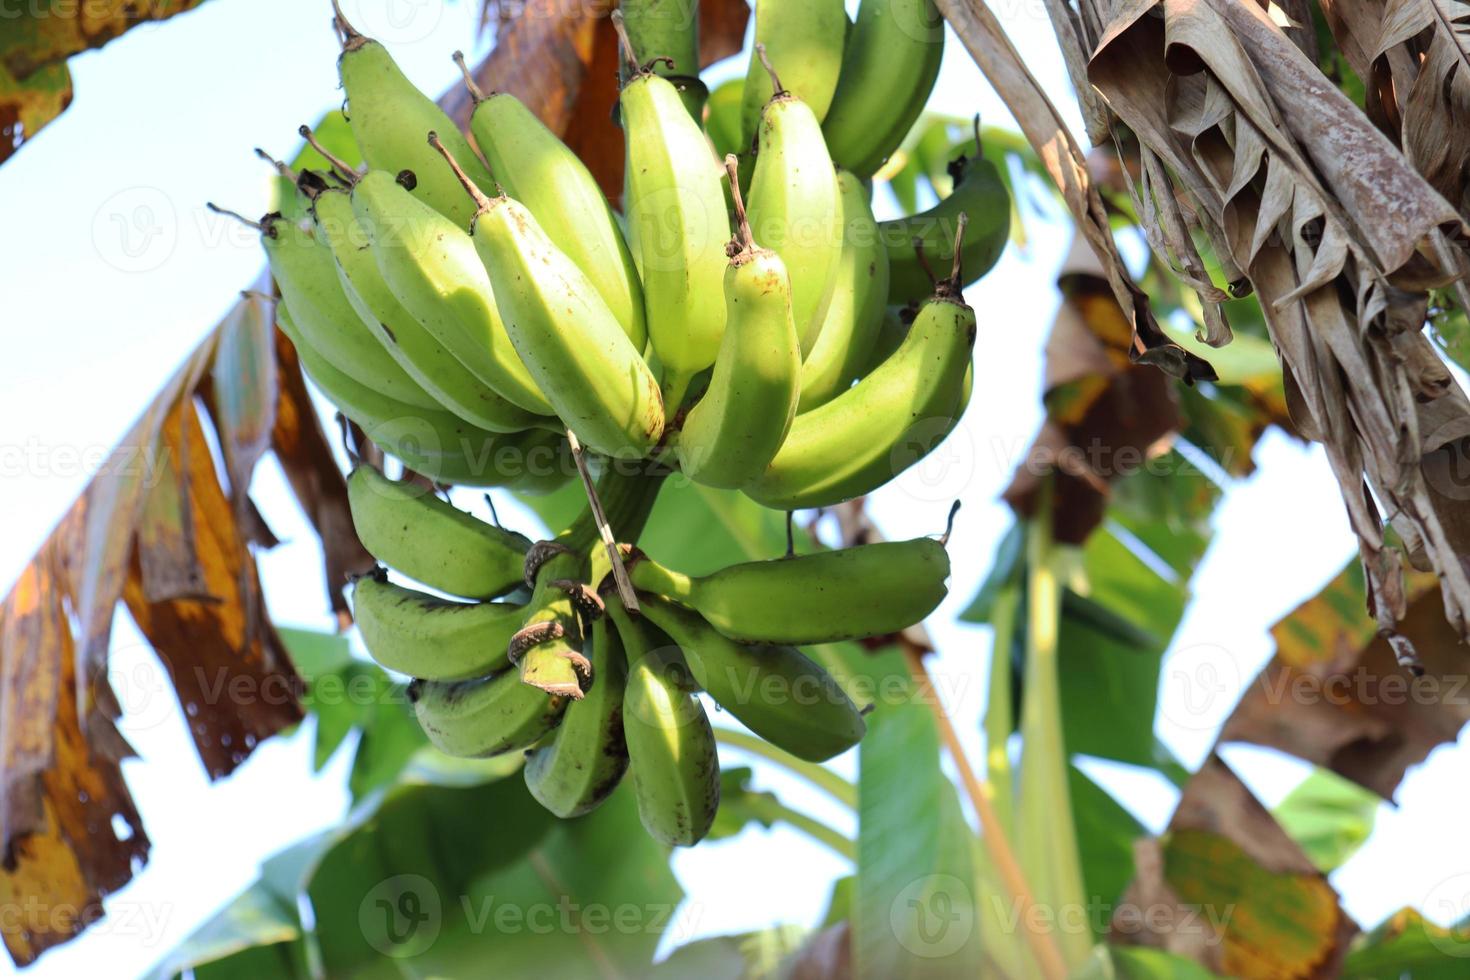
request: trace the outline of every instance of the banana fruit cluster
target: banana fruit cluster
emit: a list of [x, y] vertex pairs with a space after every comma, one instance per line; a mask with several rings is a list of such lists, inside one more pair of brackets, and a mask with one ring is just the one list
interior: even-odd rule
[[[613, 15], [624, 63], [617, 115], [627, 138], [622, 212], [615, 210], [584, 163], [513, 94], [481, 92], [464, 69], [474, 108], [468, 136], [410, 83], [381, 44], [356, 32], [337, 11], [347, 116], [363, 167], [338, 158], [301, 127], [323, 164], [297, 173], [277, 164], [296, 192], [256, 225], [280, 295], [277, 318], [319, 391], [410, 473], [399, 482], [360, 460], [348, 480], [354, 523], [366, 546], [387, 569], [356, 582], [355, 612], [366, 647], [384, 667], [409, 676], [417, 719], [439, 749], [474, 757], [526, 750], [529, 790], [550, 810], [566, 818], [590, 811], [630, 772], [647, 829], [665, 843], [689, 846], [705, 836], [718, 804], [719, 766], [701, 692], [762, 737], [805, 759], [826, 760], [862, 738], [863, 715], [835, 680], [797, 647], [895, 633], [928, 616], [944, 596], [949, 566], [942, 544], [926, 539], [740, 565], [694, 580], [633, 551], [659, 485], [618, 477], [627, 464], [739, 492], [774, 510], [821, 508], [870, 493], [925, 456], [951, 431], [968, 403], [976, 320], [961, 291], [992, 265], [1008, 235], [1009, 199], [992, 165], [978, 157], [955, 162], [955, 193], [927, 213], [880, 223], [872, 213], [872, 177], [898, 148], [929, 98], [943, 52], [944, 26], [931, 0], [864, 0], [851, 23], [840, 0], [760, 0], [741, 119], [746, 151], [718, 161], [701, 120], [705, 92], [691, 63], [697, 18], [674, 30], [655, 4], [625, 2]], [[434, 491], [450, 484], [547, 493], [577, 476], [599, 472], [601, 504], [553, 541], [536, 543], [460, 512]], [[633, 602], [604, 599], [612, 559], [594, 545], [627, 544]]]
[[435, 746], [452, 755], [481, 757], [525, 750], [528, 790], [550, 811], [566, 819], [592, 811], [630, 774], [642, 819], [650, 834], [669, 845], [692, 846], [708, 833], [719, 806], [719, 761], [701, 692], [760, 737], [804, 760], [825, 761], [856, 745], [866, 731], [862, 712], [836, 680], [798, 646], [890, 635], [924, 619], [945, 596], [950, 567], [943, 543], [926, 538], [740, 564], [697, 579], [675, 572], [632, 548], [624, 549], [640, 605], [637, 614], [581, 584], [594, 570], [562, 539], [537, 544], [459, 511], [423, 484], [392, 481], [363, 463], [348, 477], [352, 516], [367, 548], [384, 565], [454, 599], [393, 583], [383, 569], [356, 582], [353, 608], [366, 648], [381, 666], [414, 678], [409, 691], [419, 723]]

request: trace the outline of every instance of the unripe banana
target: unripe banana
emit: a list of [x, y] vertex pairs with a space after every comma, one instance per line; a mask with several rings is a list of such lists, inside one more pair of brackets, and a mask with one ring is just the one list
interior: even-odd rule
[[439, 403], [411, 379], [365, 328], [348, 302], [338, 278], [330, 249], [318, 239], [308, 220], [291, 223], [274, 215], [262, 220], [261, 239], [275, 279], [295, 327], [322, 359], [360, 384], [400, 403], [426, 409], [440, 409]]
[[879, 543], [773, 560], [737, 564], [696, 579], [668, 569], [642, 556], [629, 572], [637, 589], [663, 595], [694, 609], [724, 635], [741, 642], [810, 645], [892, 635], [920, 622], [933, 612], [946, 595], [950, 564], [944, 545], [929, 538]]
[[[673, 84], [638, 67], [619, 93], [627, 154], [625, 208], [629, 244], [642, 278], [649, 340], [665, 373], [664, 387], [667, 412], [674, 415], [692, 376], [714, 364], [724, 330], [725, 308], [721, 291], [726, 261], [724, 246], [730, 234], [721, 171], [703, 131], [685, 109]], [[624, 40], [625, 53], [632, 62], [631, 50]]]
[[[935, 269], [948, 269], [954, 262], [954, 233], [960, 214], [966, 214], [969, 220], [961, 253], [961, 286], [968, 286], [988, 272], [1003, 252], [1010, 235], [1011, 203], [1007, 190], [994, 164], [979, 155], [978, 148], [975, 157], [959, 157], [949, 168], [954, 181], [952, 193], [933, 208], [915, 216], [881, 222], [879, 229], [891, 263], [891, 286], [889, 302], [897, 304], [919, 301], [933, 292], [933, 281], [923, 262]], [[923, 261], [919, 257], [916, 240], [922, 245]]]
[[517, 432], [541, 424], [547, 420], [522, 409], [503, 398], [461, 364], [428, 330], [403, 308], [383, 278], [373, 254], [371, 236], [357, 218], [347, 191], [335, 187], [317, 195], [313, 208], [316, 230], [332, 251], [347, 300], [372, 335], [415, 382], [456, 415], [480, 427], [495, 432]]
[[355, 184], [352, 199], [355, 211], [372, 240], [372, 251], [380, 272], [403, 307], [471, 372], [500, 395], [526, 411], [544, 415], [555, 414], [517, 354], [497, 308], [488, 275], [464, 226], [458, 225], [414, 197], [385, 172], [372, 171]]
[[[709, 92], [699, 78], [699, 0], [621, 0], [617, 16], [622, 17], [632, 45], [652, 70], [667, 78], [676, 89], [691, 118], [698, 123], [703, 117], [703, 108]], [[621, 78], [625, 83], [629, 78], [629, 68], [624, 67]]]
[[800, 346], [792, 316], [791, 289], [784, 264], [775, 253], [755, 245], [740, 197], [734, 155], [726, 159], [740, 231], [738, 242], [732, 242], [724, 286], [727, 309], [726, 330], [708, 390], [690, 412], [674, 443], [683, 473], [695, 481], [715, 487], [739, 488], [762, 474], [784, 441], [795, 414], [801, 368]]
[[944, 22], [932, 0], [862, 0], [854, 27], [848, 36], [840, 79], [823, 127], [831, 157], [837, 164], [863, 178], [871, 177], [902, 143], [927, 102], [939, 72], [945, 39]]
[[[825, 117], [836, 89], [842, 65], [846, 34], [849, 24], [843, 0], [759, 0], [755, 6], [755, 42], [763, 45], [773, 65], [791, 91], [809, 106], [819, 122]], [[753, 50], [744, 85], [741, 122], [741, 148], [750, 148], [764, 104], [775, 92], [757, 52]]]
[[720, 772], [713, 730], [698, 699], [681, 688], [679, 677], [683, 666], [676, 652], [651, 640], [646, 623], [635, 621], [614, 601], [607, 609], [624, 643], [629, 669], [623, 707], [624, 730], [635, 794], [642, 823], [652, 837], [670, 846], [692, 846], [704, 838], [712, 825], [719, 806]]
[[532, 214], [521, 204], [503, 195], [491, 200], [468, 178], [434, 133], [428, 138], [442, 153], [478, 207], [470, 226], [471, 237], [490, 276], [495, 298], [516, 351], [564, 424], [592, 449], [613, 457], [642, 458], [660, 440], [664, 424], [663, 403], [656, 379], [595, 288], [577, 266], [549, 240]]
[[950, 279], [943, 281], [937, 293], [922, 308], [903, 343], [892, 356], [852, 388], [813, 411], [798, 416], [781, 450], [761, 478], [745, 488], [746, 495], [768, 507], [785, 510], [824, 507], [874, 491], [928, 454], [951, 432], [963, 409], [963, 396], [976, 330], [976, 317]]
[[793, 317], [804, 357], [812, 350], [824, 320], [843, 243], [838, 184], [819, 123], [808, 105], [778, 84], [777, 93], [764, 105], [758, 129], [758, 148], [747, 201], [750, 223], [757, 241], [780, 256], [790, 275]]
[[464, 598], [484, 600], [509, 592], [522, 582], [525, 553], [532, 543], [524, 536], [489, 524], [462, 511], [419, 484], [391, 480], [373, 466], [363, 463], [354, 468], [347, 481], [350, 508], [355, 530], [372, 557], [393, 569], [436, 590]]
[[353, 611], [364, 644], [379, 666], [420, 679], [449, 682], [483, 677], [508, 668], [507, 645], [524, 618], [524, 607], [505, 603], [459, 603], [395, 585], [382, 573], [359, 579], [354, 586]]
[[[498, 91], [485, 97], [475, 84], [460, 55], [456, 55], [476, 104], [469, 126], [503, 192], [528, 208], [553, 244], [577, 265], [592, 283], [638, 352], [645, 350], [647, 337], [643, 292], [635, 265], [613, 211], [594, 178], [583, 162], [514, 95]], [[458, 159], [463, 159], [451, 144], [447, 144]]]
[[567, 484], [577, 472], [566, 437], [540, 429], [513, 434], [495, 434], [479, 440], [461, 439], [459, 450], [436, 454], [416, 453], [417, 435], [412, 432], [390, 451], [414, 471], [433, 478], [439, 483], [468, 487], [506, 487], [523, 494], [538, 496], [553, 493]]
[[840, 169], [837, 176], [844, 233], [842, 249], [834, 274], [832, 289], [825, 319], [802, 369], [799, 413], [812, 410], [849, 388], [863, 373], [882, 326], [890, 281], [888, 251], [884, 248], [869, 202], [869, 189], [859, 178]]
[[435, 154], [424, 145], [423, 134], [436, 129], [477, 180], [491, 179], [468, 142], [445, 112], [407, 79], [381, 43], [363, 36], [348, 24], [337, 7], [337, 21], [344, 35], [344, 49], [339, 61], [339, 73], [347, 98], [347, 114], [356, 140], [369, 167], [395, 174], [410, 172], [417, 178], [412, 194], [462, 229], [467, 225], [473, 210], [451, 175], [443, 171]]
[[516, 671], [508, 670], [490, 677], [450, 683], [416, 681], [407, 689], [419, 723], [433, 745], [450, 756], [470, 758], [490, 757], [531, 747], [559, 724], [566, 705], [565, 699], [522, 684]]
[[[278, 307], [278, 324], [296, 348], [302, 366], [322, 393], [348, 418], [359, 425], [376, 444], [418, 472], [440, 482], [490, 486], [520, 484], [522, 473], [502, 473], [493, 466], [498, 454], [510, 448], [517, 458], [524, 458], [526, 434], [502, 435], [480, 430], [442, 409], [427, 409], [401, 403], [359, 383], [329, 364], [295, 326], [287, 307]], [[531, 435], [554, 438], [549, 432]]]
[[606, 616], [594, 622], [590, 633], [594, 682], [583, 700], [568, 705], [561, 724], [550, 740], [529, 753], [523, 774], [530, 793], [548, 810], [560, 818], [578, 817], [595, 809], [616, 789], [628, 767], [628, 752], [623, 729], [623, 704], [627, 670], [621, 640]]
[[826, 761], [859, 743], [867, 727], [862, 716], [840, 685], [827, 672], [792, 646], [759, 646], [739, 644], [722, 635], [696, 613], [654, 596], [642, 600], [646, 616], [679, 645], [690, 673], [703, 690], [754, 733], [787, 752], [810, 761]]

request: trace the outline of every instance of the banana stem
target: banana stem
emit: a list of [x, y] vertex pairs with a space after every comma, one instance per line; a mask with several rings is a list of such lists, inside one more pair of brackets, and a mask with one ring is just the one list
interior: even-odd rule
[[[607, 524], [622, 542], [635, 544], [641, 534], [669, 471], [643, 461], [639, 462], [640, 472], [630, 474], [619, 470], [615, 461], [598, 482], [598, 497], [602, 505]], [[601, 534], [590, 506], [558, 537], [558, 543], [572, 550], [585, 551], [598, 543]]]
[[478, 84], [468, 66], [463, 52], [457, 50], [451, 56], [462, 72], [466, 86], [470, 94], [473, 102], [476, 106], [487, 99], [485, 94]]
[[233, 218], [263, 234], [266, 230], [264, 224], [247, 218], [235, 211], [222, 208], [211, 202], [206, 202], [207, 209], [214, 213]]
[[342, 179], [351, 186], [356, 184], [358, 175], [353, 168], [318, 141], [309, 125], [302, 124], [297, 131], [307, 142], [314, 149], [326, 160]]
[[[436, 132], [432, 131], [427, 134], [428, 144], [442, 156], [455, 175], [468, 195], [476, 205], [478, 214], [484, 214], [491, 209], [491, 201], [462, 168], [449, 150], [442, 142]], [[473, 221], [470, 226], [473, 230]]]
[[759, 757], [783, 768], [803, 778], [839, 802], [855, 809], [858, 803], [858, 792], [856, 786], [836, 773], [821, 765], [803, 760], [753, 735], [730, 729], [715, 727], [714, 732], [717, 742]]
[[627, 30], [623, 13], [620, 9], [615, 9], [610, 16], [619, 44], [619, 48], [625, 58], [629, 78], [636, 77], [642, 70], [635, 53], [631, 39]]
[[[941, 735], [961, 777], [967, 794], [981, 824], [982, 838], [1007, 890], [1018, 905], [1021, 924], [1032, 921], [1031, 910], [1035, 904], [1030, 888], [1001, 821], [991, 804], [990, 791], [971, 767], [953, 725], [939, 700], [923, 660], [923, 651], [917, 644], [901, 638], [900, 642], [912, 677], [923, 700], [930, 705]], [[1046, 980], [1064, 980], [1069, 974], [1053, 933], [1026, 928], [1021, 928]]]
[[341, 8], [339, 0], [332, 0], [332, 5], [334, 17], [334, 22], [343, 35], [344, 48], [347, 43], [353, 40], [363, 38], [362, 34], [355, 29], [346, 18]]
[[771, 79], [773, 90], [772, 99], [779, 98], [789, 93], [782, 84], [776, 70], [769, 57], [764, 43], [756, 42], [755, 50], [761, 63]]
[[284, 162], [276, 159], [271, 156], [261, 148], [257, 147], [254, 151], [257, 156], [271, 165], [275, 168], [279, 176], [294, 183], [297, 181], [297, 174]]
[[726, 154], [725, 167], [729, 182], [739, 230], [740, 252], [728, 256], [733, 259], [741, 252], [746, 253], [754, 251], [756, 247], [739, 184], [738, 171], [738, 157], [733, 154]]
[[616, 584], [621, 602], [626, 609], [637, 612], [640, 607], [615, 537], [612, 532], [586, 462], [582, 445], [572, 430], [567, 428], [566, 433], [577, 468], [579, 477], [583, 485], [598, 532], [609, 559], [614, 580]]

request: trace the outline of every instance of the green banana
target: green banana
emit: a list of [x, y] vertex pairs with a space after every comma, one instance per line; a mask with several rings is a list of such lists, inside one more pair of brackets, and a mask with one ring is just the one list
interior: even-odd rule
[[902, 143], [927, 102], [939, 72], [945, 40], [944, 21], [932, 0], [862, 0], [855, 23], [847, 41], [838, 87], [822, 126], [833, 161], [862, 178], [870, 178]]
[[278, 307], [278, 324], [295, 347], [303, 368], [323, 394], [348, 418], [362, 427], [371, 440], [418, 472], [445, 483], [469, 482], [459, 478], [476, 469], [488, 486], [509, 483], [495, 470], [473, 465], [473, 460], [490, 459], [503, 448], [502, 443], [512, 439], [477, 429], [443, 409], [428, 409], [399, 402], [359, 383], [327, 362], [295, 326], [287, 307]]
[[469, 232], [490, 277], [496, 301], [515, 349], [565, 425], [592, 449], [613, 457], [642, 458], [660, 440], [664, 425], [663, 405], [658, 382], [595, 288], [577, 266], [549, 240], [533, 215], [521, 204], [504, 195], [491, 199], [484, 195], [432, 132], [428, 140], [441, 153], [478, 207]]
[[523, 607], [505, 603], [461, 603], [394, 585], [382, 571], [356, 581], [353, 598], [354, 618], [369, 653], [384, 668], [425, 680], [456, 681], [482, 677], [508, 668], [507, 645], [524, 617]]
[[686, 112], [672, 83], [637, 66], [626, 34], [621, 40], [628, 61], [636, 67], [619, 96], [626, 141], [626, 187], [624, 203], [629, 244], [642, 278], [649, 340], [664, 371], [665, 405], [670, 416], [677, 412], [691, 378], [714, 363], [724, 331], [725, 309], [721, 290], [725, 267], [724, 247], [730, 232], [721, 172], [701, 127]]
[[[523, 204], [533, 215], [552, 243], [582, 270], [603, 299], [639, 353], [646, 348], [647, 336], [643, 294], [636, 267], [612, 209], [586, 165], [513, 94], [498, 92], [486, 96], [478, 89], [460, 53], [455, 54], [475, 104], [470, 128], [496, 180], [507, 195]], [[457, 159], [464, 158], [450, 145]]]
[[328, 244], [336, 261], [337, 273], [348, 301], [370, 333], [418, 385], [454, 414], [482, 428], [496, 432], [517, 432], [547, 421], [510, 403], [465, 368], [428, 330], [403, 308], [384, 280], [373, 255], [371, 237], [356, 216], [348, 191], [334, 187], [316, 195], [312, 211], [318, 235]]
[[693, 846], [706, 836], [719, 809], [720, 773], [714, 733], [699, 699], [682, 689], [679, 677], [683, 667], [677, 652], [652, 640], [647, 624], [635, 620], [615, 601], [607, 609], [623, 641], [629, 665], [623, 708], [624, 731], [636, 799], [642, 824], [653, 838], [671, 846]]
[[[640, 53], [650, 68], [669, 80], [675, 87], [691, 118], [697, 122], [701, 120], [708, 91], [699, 78], [699, 0], [621, 0], [616, 16], [622, 19], [634, 50]], [[623, 68], [621, 79], [626, 82], [637, 66]]]
[[561, 725], [549, 740], [528, 754], [523, 776], [532, 795], [549, 811], [561, 818], [577, 817], [598, 808], [619, 784], [628, 767], [629, 756], [623, 729], [623, 703], [627, 670], [620, 639], [605, 616], [595, 621], [590, 632], [594, 683], [583, 700], [568, 705]]
[[489, 524], [462, 511], [419, 484], [391, 480], [370, 464], [357, 464], [346, 481], [354, 528], [372, 557], [393, 569], [436, 590], [469, 599], [487, 600], [513, 590], [522, 580], [525, 554], [531, 543], [525, 536]]
[[[756, 43], [763, 45], [772, 63], [792, 92], [808, 105], [819, 122], [825, 117], [837, 87], [842, 64], [848, 21], [843, 0], [759, 0], [754, 10]], [[744, 84], [741, 123], [741, 147], [748, 148], [754, 139], [764, 103], [775, 93], [772, 82], [760, 62], [758, 52], [753, 51]]]
[[323, 359], [358, 383], [400, 403], [426, 409], [440, 409], [439, 403], [403, 370], [364, 327], [347, 300], [337, 276], [330, 249], [318, 238], [308, 221], [290, 222], [273, 215], [263, 218], [261, 240], [286, 307], [290, 310], [294, 325]]
[[809, 761], [826, 761], [859, 743], [866, 729], [862, 715], [831, 675], [792, 646], [754, 646], [737, 643], [718, 632], [696, 613], [654, 596], [642, 600], [644, 614], [679, 645], [690, 673], [703, 690], [753, 732], [777, 747]]
[[516, 671], [508, 670], [488, 677], [449, 683], [415, 680], [407, 690], [420, 725], [434, 746], [452, 756], [470, 758], [490, 757], [531, 747], [559, 724], [566, 706], [565, 699], [522, 684]]
[[333, 0], [336, 19], [344, 37], [343, 50], [338, 63], [339, 74], [347, 99], [347, 112], [354, 136], [369, 167], [393, 174], [411, 173], [417, 179], [409, 182], [414, 196], [461, 228], [467, 225], [473, 210], [450, 175], [444, 172], [435, 155], [423, 144], [423, 134], [436, 129], [478, 180], [491, 178], [466, 139], [443, 110], [409, 81], [381, 43], [365, 37], [350, 26]]
[[[879, 223], [879, 234], [891, 262], [891, 285], [889, 303], [901, 304], [924, 299], [935, 287], [924, 263], [942, 270], [954, 262], [954, 231], [960, 214], [967, 214], [969, 222], [961, 251], [961, 286], [967, 286], [978, 280], [997, 262], [1009, 239], [1012, 208], [1008, 192], [994, 164], [978, 154], [973, 157], [959, 157], [949, 166], [954, 182], [952, 193], [933, 208], [918, 215]], [[917, 248], [922, 247], [923, 261]]]
[[495, 302], [490, 279], [465, 228], [448, 219], [411, 195], [387, 172], [372, 171], [354, 185], [352, 200], [355, 212], [370, 236], [373, 254], [382, 276], [405, 309], [475, 376], [507, 400], [526, 411], [543, 415], [555, 414], [516, 353]]
[[933, 612], [946, 595], [950, 564], [944, 544], [926, 537], [902, 542], [885, 542], [780, 559], [737, 564], [703, 577], [690, 578], [640, 556], [629, 572], [637, 589], [666, 596], [694, 609], [724, 635], [741, 642], [810, 645], [891, 635], [920, 622]]
[[539, 429], [515, 434], [495, 434], [479, 441], [463, 439], [459, 451], [437, 454], [420, 454], [413, 452], [413, 440], [402, 440], [393, 453], [412, 470], [434, 478], [439, 483], [469, 487], [506, 487], [527, 495], [545, 495], [555, 492], [567, 484], [576, 473], [576, 466], [565, 436]]
[[792, 313], [804, 357], [811, 351], [825, 319], [843, 243], [839, 194], [836, 177], [818, 121], [808, 105], [782, 87], [772, 68], [767, 66], [777, 90], [761, 111], [754, 168], [750, 181], [747, 208], [756, 241], [780, 256], [790, 275]]
[[756, 247], [739, 193], [735, 156], [726, 158], [740, 234], [729, 247], [730, 259], [724, 282], [727, 311], [727, 326], [708, 389], [689, 414], [674, 443], [683, 473], [694, 480], [715, 487], [738, 488], [760, 476], [784, 442], [796, 411], [801, 367], [800, 346], [792, 316], [791, 287], [784, 264], [774, 252]]
[[838, 170], [837, 179], [844, 230], [842, 251], [835, 270], [832, 291], [825, 320], [802, 367], [799, 412], [809, 412], [847, 389], [862, 374], [882, 327], [890, 282], [889, 254], [879, 237], [869, 202], [869, 191], [864, 182], [845, 170]]
[[[941, 281], [935, 294], [921, 308], [905, 340], [895, 353], [850, 389], [815, 410], [798, 416], [784, 445], [761, 478], [744, 488], [744, 493], [765, 506], [786, 510], [823, 507], [870, 493], [930, 453], [952, 431], [965, 407], [965, 392], [976, 328], [975, 312], [965, 304], [954, 279]], [[957, 234], [962, 239], [965, 222], [962, 216]]]

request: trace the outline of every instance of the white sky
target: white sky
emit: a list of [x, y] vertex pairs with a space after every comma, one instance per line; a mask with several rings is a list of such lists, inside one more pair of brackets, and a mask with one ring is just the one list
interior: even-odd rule
[[[296, 145], [295, 128], [340, 102], [327, 0], [215, 0], [165, 25], [139, 28], [105, 49], [73, 60], [77, 99], [73, 108], [0, 170], [0, 212], [5, 222], [0, 289], [6, 300], [6, 356], [0, 360], [0, 589], [7, 587], [89, 478], [86, 461], [112, 447], [178, 364], [258, 273], [263, 262], [253, 237], [203, 211], [207, 199], [252, 215], [267, 210], [269, 173], [250, 153], [256, 144], [283, 155]], [[310, 732], [265, 744], [230, 781], [208, 785], [151, 654], [121, 616], [113, 659], [129, 712], [125, 732], [144, 757], [124, 767], [153, 844], [149, 867], [108, 903], [111, 916], [85, 937], [46, 956], [29, 977], [133, 976], [151, 965], [254, 878], [261, 858], [340, 819], [346, 803], [341, 758], [320, 779], [310, 776]], [[1039, 422], [1040, 348], [1058, 300], [1051, 283], [1067, 246], [1067, 230], [1028, 213], [1029, 250], [1010, 253], [969, 296], [980, 315], [974, 400], [938, 486], [904, 479], [875, 496], [873, 512], [892, 538], [934, 533], [956, 495], [966, 502], [951, 548], [956, 565], [951, 597], [931, 625], [943, 651], [933, 668], [977, 759], [989, 631], [954, 623], [981, 581], [1009, 515], [996, 498]], [[1195, 582], [1196, 595], [1166, 669], [1158, 730], [1189, 765], [1198, 764], [1235, 697], [1221, 696], [1201, 715], [1185, 711], [1183, 684], [1204, 661], [1245, 682], [1271, 654], [1268, 626], [1327, 581], [1354, 550], [1337, 492], [1321, 453], [1273, 435], [1259, 449], [1260, 474], [1230, 491], [1219, 513], [1217, 539]], [[1374, 839], [1333, 878], [1353, 915], [1367, 927], [1404, 905], [1452, 899], [1428, 911], [1443, 922], [1456, 902], [1463, 913], [1470, 846], [1463, 833], [1464, 738], [1460, 747], [1442, 749], [1404, 782], [1399, 812], [1384, 806]], [[777, 828], [679, 854], [675, 867], [691, 898], [679, 926], [683, 939], [819, 918], [844, 862], [792, 831]], [[424, 0], [348, 0], [343, 6], [359, 27], [387, 42], [407, 73], [429, 93], [458, 79], [448, 54], [471, 45], [478, 3]], [[318, 551], [273, 462], [265, 462], [252, 491], [285, 545], [260, 559], [271, 609], [281, 624], [329, 628]], [[1076, 114], [1040, 0], [996, 7], [1022, 52], [1071, 119]], [[957, 43], [951, 44], [934, 107], [1001, 123], [1009, 118]], [[1090, 767], [1154, 830], [1164, 826], [1176, 797], [1172, 788], [1113, 766]], [[1239, 747], [1226, 754], [1269, 805], [1283, 797], [1308, 769], [1273, 753]], [[762, 769], [759, 783], [850, 833], [851, 817], [789, 778]], [[851, 753], [837, 767], [854, 775]]]

